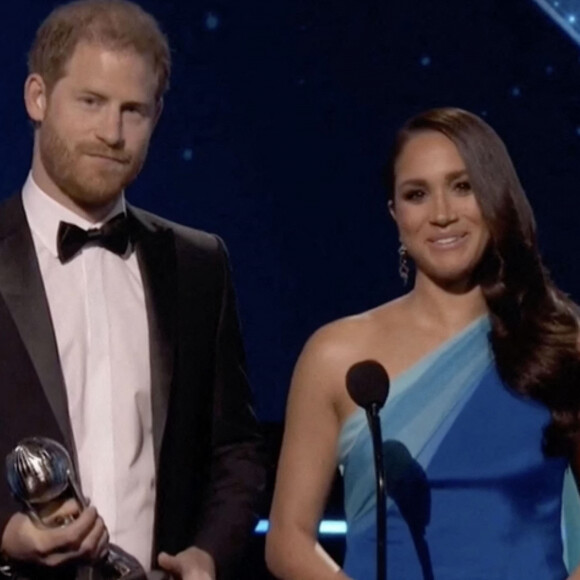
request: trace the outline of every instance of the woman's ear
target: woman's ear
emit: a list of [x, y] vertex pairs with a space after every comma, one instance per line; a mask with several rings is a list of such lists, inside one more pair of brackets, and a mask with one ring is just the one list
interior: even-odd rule
[[155, 126], [156, 126], [158, 122], [162, 112], [164, 108], [164, 101], [163, 97], [161, 97], [156, 104], [155, 108], [154, 125]]
[[391, 198], [388, 202], [388, 206], [389, 212], [392, 218], [396, 221], [395, 209], [394, 200], [392, 199]]

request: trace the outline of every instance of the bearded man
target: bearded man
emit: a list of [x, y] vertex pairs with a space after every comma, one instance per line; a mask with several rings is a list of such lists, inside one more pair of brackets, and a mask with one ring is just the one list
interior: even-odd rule
[[2, 487], [0, 493], [1, 550], [11, 569], [33, 564], [37, 570], [100, 561], [112, 542], [136, 558], [146, 571], [159, 568], [186, 580], [212, 580], [226, 573], [253, 527], [255, 502], [263, 482], [256, 422], [244, 370], [244, 358], [225, 245], [216, 236], [174, 224], [129, 205], [123, 193], [141, 171], [156, 122], [161, 113], [170, 70], [170, 54], [166, 38], [151, 15], [127, 0], [81, 0], [56, 8], [40, 26], [29, 56], [29, 75], [25, 84], [25, 106], [35, 128], [32, 167], [21, 193], [0, 205], [0, 327], [4, 334], [0, 347], [0, 380], [3, 396], [0, 424], [0, 455], [5, 455], [23, 437], [33, 435], [53, 438], [67, 446], [90, 506], [82, 511], [73, 501], [60, 507], [59, 527], [37, 526]]

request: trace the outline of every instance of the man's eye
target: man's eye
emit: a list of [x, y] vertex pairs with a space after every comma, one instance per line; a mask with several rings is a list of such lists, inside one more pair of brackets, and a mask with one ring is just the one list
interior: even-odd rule
[[94, 97], [89, 96], [85, 96], [80, 99], [82, 103], [88, 106], [95, 106], [97, 103], [97, 99]]
[[142, 110], [140, 107], [136, 106], [129, 106], [125, 108], [125, 112], [132, 114], [141, 115], [142, 115]]
[[146, 118], [149, 114], [149, 110], [145, 107], [137, 104], [135, 105], [128, 105], [123, 108], [123, 112], [129, 114], [131, 118], [137, 118], [141, 119]]

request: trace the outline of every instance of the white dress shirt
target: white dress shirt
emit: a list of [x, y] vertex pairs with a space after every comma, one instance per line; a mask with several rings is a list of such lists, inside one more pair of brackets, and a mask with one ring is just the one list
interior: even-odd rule
[[[69, 410], [78, 458], [82, 491], [103, 518], [113, 542], [136, 557], [148, 571], [151, 567], [155, 494], [155, 473], [152, 432], [151, 385], [148, 326], [143, 285], [135, 251], [130, 250], [122, 257], [96, 245], [86, 247], [68, 262], [62, 265], [57, 256], [57, 232], [60, 221], [67, 221], [85, 229], [101, 226], [87, 221], [56, 202], [41, 190], [30, 174], [23, 188], [24, 209], [30, 226], [48, 301], [66, 387]], [[124, 197], [120, 199], [106, 219], [125, 211]]]

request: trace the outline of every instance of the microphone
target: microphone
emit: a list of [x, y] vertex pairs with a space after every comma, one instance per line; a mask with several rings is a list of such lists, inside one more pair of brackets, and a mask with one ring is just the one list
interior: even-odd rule
[[376, 483], [376, 498], [377, 540], [376, 562], [377, 580], [387, 580], [387, 570], [386, 547], [387, 541], [385, 476], [381, 428], [379, 416], [379, 412], [385, 403], [389, 392], [390, 381], [385, 368], [378, 362], [374, 360], [366, 360], [357, 363], [350, 367], [346, 376], [346, 387], [350, 397], [356, 404], [365, 410], [372, 440]]
[[384, 367], [378, 362], [374, 360], [366, 360], [357, 363], [350, 367], [346, 376], [346, 384], [349, 395], [354, 402], [365, 410], [374, 405], [378, 406], [378, 411], [383, 406], [387, 398], [389, 391], [390, 383], [388, 375]]

